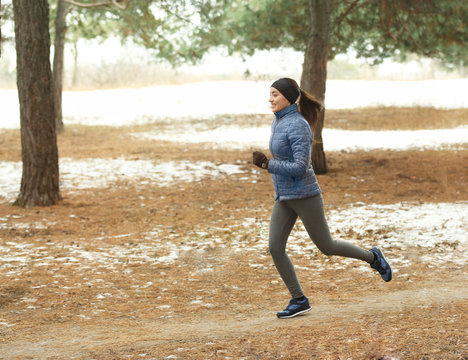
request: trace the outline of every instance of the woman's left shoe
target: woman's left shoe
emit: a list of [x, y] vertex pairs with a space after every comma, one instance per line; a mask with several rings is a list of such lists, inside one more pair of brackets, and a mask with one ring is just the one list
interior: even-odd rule
[[295, 300], [293, 297], [290, 301], [287, 307], [282, 311], [277, 313], [277, 317], [281, 319], [291, 318], [297, 316], [306, 312], [310, 311], [311, 309], [308, 299], [305, 297], [305, 299], [300, 301], [301, 300]]
[[391, 267], [380, 248], [379, 247], [375, 247], [370, 250], [375, 256], [375, 260], [374, 261], [370, 266], [375, 269], [379, 272], [384, 281], [389, 282], [392, 278], [392, 271]]

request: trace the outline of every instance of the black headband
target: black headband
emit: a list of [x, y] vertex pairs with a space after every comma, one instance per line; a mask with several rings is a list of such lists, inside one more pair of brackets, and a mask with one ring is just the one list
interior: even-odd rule
[[295, 103], [300, 94], [299, 90], [285, 78], [281, 78], [281, 79], [275, 81], [271, 86], [279, 91], [291, 104]]

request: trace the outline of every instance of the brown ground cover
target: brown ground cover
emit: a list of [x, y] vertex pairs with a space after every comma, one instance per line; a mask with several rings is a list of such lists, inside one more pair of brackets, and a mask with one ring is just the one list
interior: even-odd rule
[[[434, 266], [420, 256], [438, 256], [443, 250], [408, 246], [402, 256], [400, 247], [387, 248], [388, 258], [401, 256], [407, 261], [399, 265], [393, 281], [385, 284], [375, 272], [362, 270], [359, 263], [325, 257], [316, 251], [293, 259], [313, 310], [304, 316], [284, 321], [276, 319], [275, 312], [282, 309], [288, 301], [288, 295], [272, 264], [267, 247], [266, 233], [272, 202], [272, 185], [268, 174], [254, 170], [250, 162], [250, 150], [214, 150], [207, 144], [185, 144], [141, 141], [127, 134], [170, 125], [152, 124], [125, 128], [70, 126], [59, 137], [59, 152], [62, 157], [85, 158], [95, 157], [110, 158], [207, 161], [239, 164], [245, 172], [191, 183], [176, 182], [169, 188], [153, 183], [118, 181], [107, 188], [63, 192], [63, 202], [48, 208], [21, 209], [4, 202], [0, 206], [0, 359], [468, 359], [468, 316], [467, 263], [448, 262], [442, 266]], [[369, 204], [468, 202], [468, 152], [465, 145], [457, 150], [328, 152], [330, 173], [319, 176], [327, 210], [352, 208], [358, 202]], [[450, 110], [385, 108], [329, 112], [328, 126], [350, 129], [410, 129], [455, 127], [466, 123], [468, 110]], [[20, 161], [20, 148], [18, 131], [0, 131], [0, 161]], [[270, 116], [241, 117], [225, 116], [216, 123], [259, 124], [269, 122]], [[381, 241], [384, 234], [378, 232], [358, 233], [348, 232], [342, 236], [363, 244]], [[164, 261], [176, 252], [175, 261]]]

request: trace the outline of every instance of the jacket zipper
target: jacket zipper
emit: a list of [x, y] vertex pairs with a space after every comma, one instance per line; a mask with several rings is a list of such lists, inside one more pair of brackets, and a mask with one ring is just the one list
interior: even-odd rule
[[[275, 133], [277, 125], [278, 125], [278, 118], [275, 118], [274, 122], [274, 126], [270, 138], [269, 147], [271, 152], [272, 146], [272, 142], [273, 136], [271, 136]], [[277, 174], [271, 174], [275, 177], [275, 181], [274, 182], [276, 190], [277, 198], [278, 200], [280, 197], [279, 188], [278, 183]], [[273, 157], [273, 154], [272, 155]]]

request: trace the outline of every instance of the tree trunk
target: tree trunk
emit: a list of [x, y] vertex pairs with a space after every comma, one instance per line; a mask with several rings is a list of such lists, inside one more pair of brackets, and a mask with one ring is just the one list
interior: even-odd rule
[[14, 204], [22, 207], [45, 206], [55, 204], [60, 200], [58, 154], [55, 126], [55, 119], [50, 58], [49, 11], [47, 0], [13, 0], [17, 61], [17, 83], [20, 107], [21, 140], [23, 168], [20, 193]]
[[78, 51], [77, 42], [76, 40], [73, 44], [73, 48], [72, 52], [73, 52], [74, 65], [73, 69], [72, 80], [71, 84], [73, 88], [77, 85], [78, 73]]
[[[1, 57], [2, 44], [1, 37], [2, 39], [1, 32], [1, 24], [0, 26], [0, 59]], [[0, 24], [2, 23], [1, 18], [1, 11], [0, 14]], [[0, 10], [1, 8], [1, 0], [0, 1]]]
[[[310, 20], [310, 26], [306, 50], [304, 58], [303, 69], [301, 80], [301, 88], [309, 92], [324, 103], [326, 87], [327, 69], [328, 54], [330, 30], [330, 12], [328, 0], [309, 0]], [[319, 174], [325, 174], [328, 170], [325, 154], [323, 149], [322, 132], [324, 121], [325, 111], [322, 111], [319, 115], [317, 126], [314, 130], [314, 139], [312, 153], [312, 162], [315, 172]]]
[[55, 22], [55, 36], [54, 47], [53, 70], [54, 92], [54, 98], [56, 122], [56, 128], [57, 132], [61, 132], [64, 126], [62, 116], [62, 99], [63, 77], [64, 52], [65, 38], [67, 28], [66, 25], [66, 9], [67, 5], [64, 0], [58, 0], [57, 7], [57, 12]]

